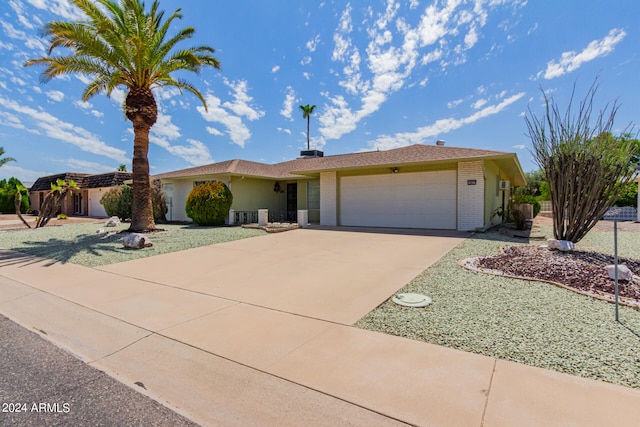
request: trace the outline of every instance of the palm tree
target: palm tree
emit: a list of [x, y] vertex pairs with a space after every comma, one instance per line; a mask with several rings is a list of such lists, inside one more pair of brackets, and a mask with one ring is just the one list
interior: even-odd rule
[[[0, 167], [9, 162], [13, 161], [17, 161], [13, 158], [9, 157], [4, 157], [6, 158], [0, 158]], [[0, 147], [0, 156], [2, 156], [5, 152], [3, 147]]]
[[120, 164], [117, 169], [117, 171], [121, 171], [126, 172], [127, 169], [126, 164]]
[[[43, 34], [50, 37], [48, 56], [26, 61], [25, 66], [42, 65], [47, 67], [40, 78], [46, 82], [59, 75], [79, 73], [93, 79], [84, 90], [82, 100], [86, 101], [102, 91], [108, 96], [118, 87], [124, 87], [127, 91], [124, 108], [126, 117], [132, 122], [134, 130], [132, 205], [132, 220], [129, 231], [147, 231], [155, 229], [152, 207], [148, 155], [150, 129], [156, 123], [158, 112], [152, 88], [166, 86], [171, 86], [186, 90], [197, 96], [206, 109], [207, 105], [201, 93], [188, 81], [173, 77], [172, 73], [184, 70], [199, 73], [204, 65], [220, 69], [220, 62], [212, 55], [215, 51], [212, 47], [204, 46], [173, 50], [178, 43], [192, 37], [196, 29], [189, 27], [179, 30], [174, 36], [167, 39], [167, 33], [174, 20], [182, 18], [179, 8], [163, 22], [164, 11], [158, 11], [159, 3], [155, 0], [147, 13], [143, 0], [71, 0], [88, 18], [81, 21], [52, 21], [45, 25]], [[65, 56], [50, 56], [57, 47], [65, 49]]]
[[313, 112], [316, 106], [317, 105], [311, 105], [311, 107], [308, 103], [307, 105], [301, 105], [298, 107], [302, 110], [303, 114], [303, 118], [307, 118], [307, 150], [311, 149], [310, 148], [309, 132], [310, 126], [310, 116]]

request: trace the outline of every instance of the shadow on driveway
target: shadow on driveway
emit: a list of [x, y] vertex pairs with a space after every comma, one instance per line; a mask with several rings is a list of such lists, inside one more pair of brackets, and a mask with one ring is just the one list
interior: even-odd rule
[[39, 259], [33, 259], [32, 256], [45, 258], [51, 262], [43, 264], [50, 265], [57, 262], [66, 263], [75, 256], [81, 254], [86, 254], [100, 257], [107, 256], [111, 253], [117, 253], [130, 250], [122, 246], [120, 241], [124, 235], [119, 233], [110, 233], [104, 236], [80, 234], [72, 238], [52, 238], [42, 241], [26, 241], [21, 245], [10, 249], [18, 252], [8, 252], [0, 251], [0, 267], [9, 265], [22, 264], [28, 265], [43, 262]]

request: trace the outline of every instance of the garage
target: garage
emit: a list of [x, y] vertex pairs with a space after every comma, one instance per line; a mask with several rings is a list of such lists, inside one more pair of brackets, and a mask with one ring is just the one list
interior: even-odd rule
[[456, 182], [457, 172], [453, 170], [442, 171], [407, 173], [393, 173], [376, 175], [346, 176], [340, 178], [339, 199], [340, 225], [351, 226], [392, 227], [438, 229], [456, 229]]
[[102, 197], [109, 188], [106, 189], [93, 189], [89, 189], [88, 192], [89, 201], [88, 204], [88, 216], [95, 217], [107, 217], [104, 207], [100, 202]]

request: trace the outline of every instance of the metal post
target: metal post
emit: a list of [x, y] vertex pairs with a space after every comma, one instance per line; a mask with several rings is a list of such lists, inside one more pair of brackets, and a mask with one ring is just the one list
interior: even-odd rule
[[614, 219], [614, 267], [615, 271], [614, 275], [615, 287], [615, 318], [616, 322], [619, 322], [618, 297], [619, 297], [618, 288], [618, 255], [617, 232], [617, 221], [618, 220]]

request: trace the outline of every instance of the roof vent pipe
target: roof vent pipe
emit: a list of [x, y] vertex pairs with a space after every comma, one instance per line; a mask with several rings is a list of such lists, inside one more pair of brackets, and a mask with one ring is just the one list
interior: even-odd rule
[[437, 146], [443, 146], [445, 145], [445, 141], [443, 140], [437, 140], [436, 143]]

